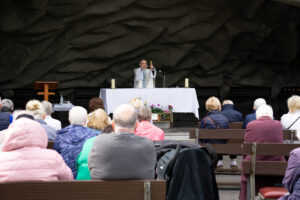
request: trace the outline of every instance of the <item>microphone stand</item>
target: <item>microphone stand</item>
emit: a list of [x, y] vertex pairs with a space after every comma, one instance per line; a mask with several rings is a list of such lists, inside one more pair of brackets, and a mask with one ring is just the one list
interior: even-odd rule
[[166, 86], [166, 73], [161, 70], [158, 70], [160, 71], [158, 72], [163, 74], [163, 88], [167, 87]]

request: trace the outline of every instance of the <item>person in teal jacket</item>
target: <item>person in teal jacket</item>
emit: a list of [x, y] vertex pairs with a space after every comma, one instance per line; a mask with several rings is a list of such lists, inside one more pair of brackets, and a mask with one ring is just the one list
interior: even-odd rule
[[[88, 167], [88, 157], [94, 141], [96, 139], [96, 135], [95, 137], [89, 138], [84, 144], [82, 150], [78, 156], [76, 161], [77, 175], [76, 179], [79, 180], [91, 180], [90, 173]], [[109, 126], [108, 120], [108, 116], [103, 109], [97, 109], [89, 115], [88, 120], [87, 127], [93, 131], [98, 135], [102, 133], [102, 131], [105, 127]]]

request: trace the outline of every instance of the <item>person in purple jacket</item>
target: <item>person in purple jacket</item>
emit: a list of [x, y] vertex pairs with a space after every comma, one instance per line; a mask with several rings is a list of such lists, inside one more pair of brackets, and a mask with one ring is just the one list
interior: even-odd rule
[[288, 165], [286, 171], [285, 176], [282, 183], [283, 183], [284, 187], [288, 190], [289, 193], [286, 195], [280, 198], [279, 200], [293, 200], [300, 199], [300, 148], [297, 148], [290, 152], [289, 160], [288, 161]]

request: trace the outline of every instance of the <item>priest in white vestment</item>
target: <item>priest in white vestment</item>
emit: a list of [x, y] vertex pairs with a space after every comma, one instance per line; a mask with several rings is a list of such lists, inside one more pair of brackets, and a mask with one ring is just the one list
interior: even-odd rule
[[150, 69], [147, 68], [147, 61], [145, 60], [141, 60], [139, 64], [140, 67], [135, 69], [134, 72], [135, 77], [134, 84], [134, 88], [155, 88], [156, 69], [154, 67], [151, 62], [150, 65]]

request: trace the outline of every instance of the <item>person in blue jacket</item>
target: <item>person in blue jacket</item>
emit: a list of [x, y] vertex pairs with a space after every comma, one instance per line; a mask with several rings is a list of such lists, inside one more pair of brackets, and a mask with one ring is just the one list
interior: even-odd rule
[[[206, 117], [203, 118], [200, 123], [200, 128], [203, 129], [227, 129], [229, 128], [229, 124], [228, 120], [225, 116], [221, 114], [221, 104], [218, 98], [214, 97], [210, 97], [206, 102], [206, 109], [208, 112], [206, 116]], [[226, 140], [204, 140], [201, 142], [206, 143], [214, 143], [219, 144], [226, 143]], [[218, 169], [222, 168], [223, 166], [222, 160], [222, 156], [219, 156], [219, 160], [217, 165]]]
[[[229, 123], [234, 122], [242, 122], [242, 114], [236, 110], [235, 109], [233, 101], [229, 100], [224, 100], [223, 103], [221, 114], [223, 114], [228, 119]], [[237, 160], [237, 156], [231, 155], [230, 156], [231, 162], [230, 164], [232, 169], [234, 170], [238, 170], [237, 163], [236, 158]]]
[[54, 149], [59, 153], [60, 153], [67, 165], [71, 168], [75, 180], [76, 179], [77, 173], [76, 164], [76, 160], [86, 140], [97, 135], [97, 133], [85, 127], [87, 120], [87, 110], [82, 107], [78, 106], [74, 106], [69, 112], [69, 117], [70, 125], [58, 131], [57, 132], [57, 136], [54, 143]]
[[229, 123], [234, 122], [242, 122], [242, 113], [238, 112], [240, 111], [235, 110], [235, 107], [233, 101], [229, 100], [224, 100], [223, 103], [221, 114], [228, 118]]
[[255, 100], [254, 103], [253, 108], [253, 112], [247, 115], [246, 115], [243, 125], [243, 127], [241, 128], [246, 129], [248, 123], [252, 121], [256, 120], [256, 111], [260, 106], [265, 105], [266, 105], [266, 103], [265, 99], [261, 98], [259, 98]]

